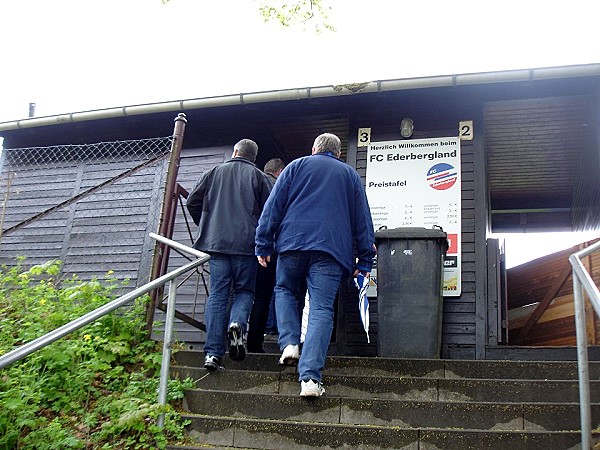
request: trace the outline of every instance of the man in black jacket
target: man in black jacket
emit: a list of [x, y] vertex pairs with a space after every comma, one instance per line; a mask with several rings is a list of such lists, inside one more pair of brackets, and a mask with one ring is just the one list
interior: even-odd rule
[[[243, 139], [235, 144], [231, 159], [203, 174], [187, 199], [187, 207], [193, 220], [200, 228], [194, 248], [210, 254], [210, 290], [205, 309], [206, 336], [204, 368], [215, 370], [222, 365], [222, 358], [225, 352], [225, 338], [227, 333], [230, 358], [237, 361], [245, 359], [244, 335], [253, 303], [257, 266], [254, 250], [254, 238], [258, 220], [272, 187], [265, 174], [254, 165], [258, 151], [257, 143], [248, 139]], [[233, 296], [230, 314], [227, 319], [227, 307], [231, 291]]]

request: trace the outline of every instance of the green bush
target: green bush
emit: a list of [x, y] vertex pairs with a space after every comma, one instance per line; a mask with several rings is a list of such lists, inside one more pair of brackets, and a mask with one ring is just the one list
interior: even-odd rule
[[[174, 442], [183, 439], [183, 423], [176, 409], [185, 389], [193, 386], [192, 380], [169, 382], [168, 405], [161, 407], [157, 404], [157, 398], [162, 352], [160, 344], [148, 338], [145, 328], [145, 303], [149, 300], [144, 297], [131, 306], [111, 313], [15, 363], [0, 370], [0, 449], [165, 449], [167, 440]], [[57, 285], [55, 279], [60, 272], [60, 261], [51, 261], [24, 271], [21, 266], [0, 268], [0, 356], [97, 308], [116, 298], [116, 291], [124, 285], [108, 273], [104, 280], [81, 281], [76, 276]], [[157, 417], [165, 412], [165, 426], [160, 430], [156, 425]]]

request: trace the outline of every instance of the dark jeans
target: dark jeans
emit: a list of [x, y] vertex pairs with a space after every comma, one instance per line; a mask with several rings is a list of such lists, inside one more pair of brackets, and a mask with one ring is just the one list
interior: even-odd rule
[[[235, 322], [239, 323], [245, 332], [253, 302], [258, 262], [254, 255], [229, 255], [212, 253], [209, 261], [210, 273], [210, 293], [205, 307], [206, 341], [204, 348], [205, 354], [221, 357], [225, 354], [226, 347], [225, 343], [227, 329], [230, 324]], [[232, 303], [228, 322], [227, 309], [230, 292], [232, 293]]]
[[277, 327], [276, 317], [275, 304], [275, 297], [273, 293], [270, 304], [268, 318], [265, 330], [266, 334], [278, 334]]
[[247, 345], [249, 352], [260, 353], [264, 352], [262, 346], [270, 309], [271, 301], [275, 285], [276, 263], [273, 259], [266, 268], [259, 265], [257, 271], [254, 301], [250, 316]]

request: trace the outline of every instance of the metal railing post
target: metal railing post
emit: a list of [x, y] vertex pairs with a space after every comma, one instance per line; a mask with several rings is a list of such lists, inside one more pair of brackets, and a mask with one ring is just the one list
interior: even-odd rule
[[575, 272], [573, 278], [573, 290], [576, 328], [577, 348], [579, 383], [580, 411], [582, 449], [591, 449], [591, 415], [590, 398], [589, 369], [587, 349], [587, 341], [585, 317], [585, 309], [582, 286]]
[[[159, 386], [158, 404], [161, 406], [165, 406], [167, 402], [167, 398], [168, 384], [172, 346], [172, 338], [176, 303], [177, 279], [174, 279], [169, 282], [169, 288], [167, 309], [165, 322], [165, 326], [161, 367], [161, 372]], [[164, 426], [165, 414], [164, 412], [159, 416], [157, 424], [160, 429]]]
[[[179, 113], [175, 121], [171, 151], [165, 183], [165, 188], [159, 222], [158, 234], [167, 238], [172, 238], [175, 216], [177, 205], [176, 187], [184, 136], [187, 120], [184, 113]], [[160, 241], [156, 243], [153, 257], [151, 279], [155, 279], [165, 273], [167, 269], [169, 253], [169, 247]], [[159, 288], [151, 293], [151, 301], [148, 305], [146, 315], [147, 329], [150, 334], [155, 311], [162, 295], [162, 288]]]
[[600, 240], [586, 248], [569, 256], [569, 261], [572, 267], [574, 308], [576, 329], [579, 385], [581, 436], [581, 448], [585, 450], [591, 449], [591, 416], [589, 370], [587, 342], [587, 331], [585, 313], [585, 303], [584, 292], [586, 293], [596, 314], [600, 316], [600, 293], [592, 278], [581, 262], [581, 258], [600, 250]]

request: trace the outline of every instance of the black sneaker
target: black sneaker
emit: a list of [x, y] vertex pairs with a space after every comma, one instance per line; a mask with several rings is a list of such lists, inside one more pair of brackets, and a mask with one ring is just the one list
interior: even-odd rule
[[244, 345], [244, 341], [242, 327], [237, 323], [232, 323], [229, 328], [227, 334], [229, 341], [229, 355], [232, 360], [237, 361], [241, 361], [245, 359], [246, 354], [246, 350]]
[[221, 358], [211, 355], [207, 355], [205, 358], [204, 364], [204, 368], [208, 370], [216, 370], [221, 367], [222, 367], [222, 362]]

